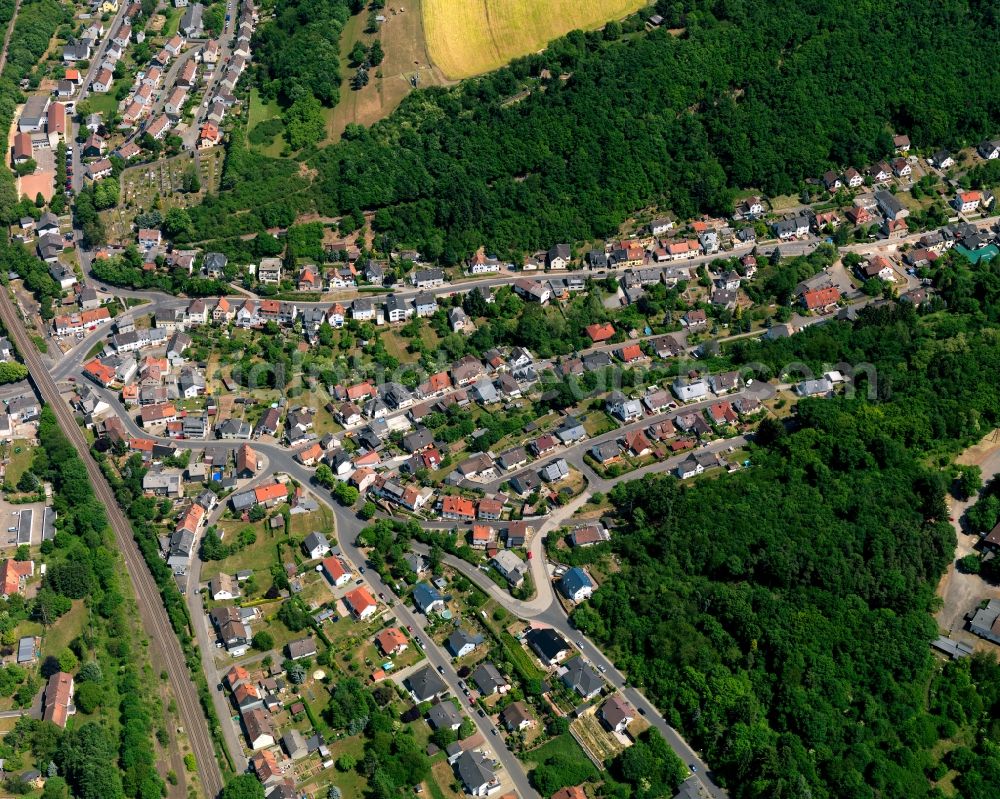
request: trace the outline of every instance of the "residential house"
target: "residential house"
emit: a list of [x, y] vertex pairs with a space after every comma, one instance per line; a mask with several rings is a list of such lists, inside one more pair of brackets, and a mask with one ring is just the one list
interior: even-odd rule
[[624, 438], [625, 450], [633, 457], [642, 458], [652, 453], [652, 445], [642, 430], [634, 430], [626, 433]]
[[375, 637], [375, 641], [383, 655], [390, 657], [394, 655], [400, 654], [408, 648], [408, 639], [398, 627], [390, 627], [382, 631]]
[[268, 485], [258, 487], [254, 489], [254, 493], [257, 504], [261, 504], [269, 508], [287, 500], [288, 494], [288, 489], [283, 483], [275, 482]]
[[548, 283], [524, 279], [521, 279], [514, 282], [513, 287], [513, 291], [527, 301], [532, 302], [536, 302], [542, 305], [546, 304], [551, 298], [552, 294], [552, 290]]
[[609, 540], [609, 535], [602, 525], [598, 524], [590, 524], [575, 528], [571, 532], [569, 537], [572, 547], [585, 547], [592, 546], [605, 541]]
[[327, 579], [336, 587], [341, 587], [348, 584], [351, 579], [351, 574], [345, 566], [343, 561], [338, 556], [330, 556], [323, 559], [322, 564], [322, 570]]
[[[417, 317], [428, 317], [433, 315], [436, 311], [438, 307], [435, 296], [427, 292], [419, 292], [415, 297], [413, 302]], [[459, 307], [452, 310], [461, 310]]]
[[583, 425], [575, 416], [567, 415], [554, 433], [561, 443], [566, 444], [571, 444], [584, 439], [587, 435], [586, 431]]
[[561, 680], [566, 687], [575, 692], [585, 700], [589, 700], [598, 694], [604, 688], [605, 684], [599, 673], [581, 656], [577, 656], [566, 662]]
[[948, 150], [943, 149], [934, 153], [929, 160], [931, 164], [941, 170], [945, 170], [950, 168], [955, 165], [955, 160]]
[[101, 93], [106, 93], [110, 91], [113, 83], [113, 74], [111, 70], [107, 68], [102, 68], [91, 82], [91, 87], [94, 92]]
[[591, 341], [596, 344], [609, 340], [615, 335], [615, 330], [612, 324], [608, 323], [600, 324], [597, 323], [586, 326], [585, 330], [586, 334], [590, 337]]
[[472, 528], [470, 540], [472, 548], [485, 549], [496, 540], [496, 530], [489, 525], [475, 524]]
[[289, 659], [296, 660], [315, 657], [317, 653], [317, 648], [313, 637], [306, 637], [304, 638], [291, 641], [286, 645], [286, 653]]
[[909, 232], [908, 225], [905, 219], [894, 220], [888, 219], [883, 224], [881, 230], [886, 239], [890, 241], [897, 241], [906, 237]]
[[904, 218], [909, 215], [909, 211], [893, 193], [884, 190], [880, 190], [875, 192], [874, 196], [877, 206], [887, 219], [895, 220]]
[[564, 458], [560, 458], [542, 467], [539, 471], [539, 475], [541, 479], [547, 482], [557, 482], [569, 476], [569, 467], [567, 462]]
[[242, 720], [250, 750], [263, 749], [275, 745], [274, 732], [269, 715], [260, 707], [255, 707], [242, 714]]
[[643, 414], [641, 401], [627, 398], [620, 392], [616, 391], [611, 393], [605, 404], [607, 412], [624, 423], [628, 423], [642, 418]]
[[460, 658], [472, 653], [483, 641], [483, 636], [476, 634], [471, 634], [459, 627], [449, 635], [445, 642], [445, 646], [454, 658]]
[[706, 411], [713, 425], [719, 426], [736, 424], [739, 421], [738, 416], [729, 402], [718, 402], [710, 405]]
[[522, 584], [527, 570], [527, 564], [523, 561], [509, 549], [505, 549], [497, 552], [491, 560], [492, 564], [497, 570], [508, 582], [511, 586], [518, 586]]
[[415, 703], [428, 702], [447, 693], [448, 689], [445, 683], [438, 675], [432, 666], [428, 665], [422, 669], [410, 675], [403, 681]]
[[499, 789], [500, 782], [493, 769], [492, 761], [479, 751], [472, 750], [463, 752], [454, 764], [457, 775], [467, 794], [476, 797], [484, 797]]
[[232, 600], [240, 596], [240, 591], [237, 582], [233, 576], [223, 573], [221, 573], [209, 581], [209, 595], [216, 601]]
[[[457, 332], [466, 329], [469, 324], [469, 320], [464, 310], [459, 306], [449, 309], [448, 316], [449, 324], [452, 330]], [[418, 315], [425, 315], [420, 313], [420, 309], [418, 305]], [[436, 301], [434, 306], [436, 309]]]
[[674, 393], [682, 402], [689, 402], [699, 400], [705, 398], [708, 393], [708, 383], [702, 378], [697, 378], [678, 376], [674, 381], [671, 386]]
[[602, 466], [606, 466], [619, 460], [621, 456], [621, 451], [617, 442], [612, 440], [595, 444], [588, 450], [588, 454], [598, 462]]
[[453, 703], [447, 700], [438, 703], [432, 706], [427, 715], [427, 719], [430, 725], [436, 730], [446, 729], [450, 730], [457, 731], [461, 725], [463, 718]]
[[824, 396], [829, 394], [833, 389], [833, 384], [828, 378], [824, 377], [823, 378], [807, 380], [801, 382], [795, 386], [795, 392], [800, 396]]
[[979, 191], [960, 191], [951, 202], [953, 206], [959, 213], [972, 213], [979, 210], [982, 199], [982, 193]]
[[271, 257], [262, 259], [257, 269], [257, 278], [259, 282], [269, 285], [275, 285], [280, 283], [282, 272], [282, 263], [280, 258]]
[[511, 688], [511, 684], [490, 661], [484, 661], [472, 672], [472, 680], [482, 696], [505, 695]]
[[990, 599], [985, 606], [978, 608], [969, 624], [969, 630], [976, 635], [997, 644], [1000, 644], [1000, 599]]
[[425, 582], [420, 582], [415, 587], [413, 593], [413, 599], [415, 604], [422, 613], [429, 616], [432, 612], [445, 610], [445, 604], [443, 598], [437, 590], [432, 586]]
[[179, 24], [178, 30], [189, 38], [199, 38], [204, 34], [203, 15], [204, 8], [201, 3], [197, 2], [195, 4], [188, 7], [183, 15]]
[[423, 269], [414, 271], [411, 278], [411, 283], [417, 288], [433, 288], [443, 286], [445, 282], [444, 277], [444, 272], [440, 269], [435, 268], [431, 269]]
[[35, 572], [33, 560], [19, 561], [5, 558], [0, 566], [0, 595], [6, 598], [16, 594], [23, 595], [27, 581]]
[[503, 709], [500, 714], [500, 721], [507, 730], [511, 732], [517, 732], [526, 730], [532, 728], [537, 724], [536, 720], [532, 717], [526, 704], [522, 701], [515, 701]]
[[799, 215], [794, 217], [775, 221], [771, 225], [772, 233], [778, 238], [782, 240], [787, 240], [804, 237], [808, 234], [810, 227], [810, 218], [804, 215]]
[[853, 167], [849, 167], [844, 174], [844, 181], [850, 189], [860, 188], [864, 183], [864, 179], [860, 172]]
[[824, 186], [830, 193], [835, 192], [842, 188], [843, 184], [838, 174], [832, 170], [826, 172], [822, 178]]
[[559, 583], [559, 588], [566, 598], [575, 603], [583, 602], [593, 594], [594, 584], [588, 575], [579, 566], [570, 569], [564, 574]]
[[801, 299], [803, 306], [808, 310], [820, 313], [826, 313], [835, 308], [841, 297], [839, 288], [835, 286], [826, 287], [804, 292]]
[[452, 495], [449, 495], [442, 498], [441, 517], [448, 520], [459, 520], [470, 521], [475, 518], [475, 509], [474, 504], [471, 500]]
[[604, 724], [612, 731], [618, 733], [623, 733], [631, 722], [635, 719], [636, 711], [622, 696], [616, 693], [607, 699], [601, 706], [599, 710], [599, 715]]
[[308, 534], [302, 543], [302, 547], [309, 560], [313, 560], [325, 557], [329, 553], [331, 548], [326, 536], [321, 533], [315, 531]]
[[571, 252], [569, 244], [556, 244], [546, 252], [546, 267], [552, 270], [561, 270], [566, 269], [569, 265], [571, 257]]
[[344, 597], [345, 603], [350, 611], [359, 621], [363, 621], [375, 614], [377, 607], [377, 602], [368, 589], [363, 585], [349, 592]]
[[293, 760], [298, 760], [304, 758], [310, 753], [305, 739], [302, 733], [297, 729], [292, 727], [282, 736], [281, 740], [282, 746], [288, 755]]
[[682, 326], [690, 330], [697, 330], [702, 329], [707, 326], [707, 312], [703, 309], [693, 309], [686, 312], [680, 321]]
[[73, 702], [75, 687], [73, 676], [60, 670], [50, 676], [44, 690], [42, 706], [42, 720], [51, 722], [60, 728], [65, 728], [68, 717], [76, 712], [76, 708]]
[[572, 650], [567, 641], [554, 629], [546, 627], [544, 628], [531, 628], [525, 635], [525, 640], [544, 665], [553, 666], [561, 662]]

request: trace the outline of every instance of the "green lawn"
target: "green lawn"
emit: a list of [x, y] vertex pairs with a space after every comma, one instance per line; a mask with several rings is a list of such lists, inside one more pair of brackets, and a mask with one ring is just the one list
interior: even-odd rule
[[41, 650], [43, 659], [48, 655], [57, 656], [59, 652], [68, 646], [70, 642], [80, 634], [88, 618], [88, 611], [82, 599], [73, 602], [71, 610], [59, 619], [53, 626], [48, 629], [43, 638]]
[[[335, 769], [331, 769], [321, 772], [300, 786], [303, 790], [321, 786], [336, 785], [341, 791], [343, 797], [360, 797], [365, 794], [367, 787], [366, 781], [357, 768], [345, 773]], [[349, 754], [360, 764], [364, 757], [364, 739], [362, 735], [357, 735], [329, 743], [330, 756], [334, 761], [342, 755]], [[315, 794], [319, 796], [326, 796], [325, 790]]]
[[171, 38], [178, 30], [182, 14], [178, 9], [166, 7], [160, 12], [166, 17], [166, 21], [159, 35], [165, 39]]
[[533, 765], [538, 765], [555, 756], [561, 756], [573, 762], [583, 762], [593, 771], [593, 765], [573, 736], [568, 732], [546, 742], [542, 745], [525, 753], [522, 760]]
[[[259, 123], [281, 116], [281, 111], [276, 102], [264, 103], [257, 89], [251, 89], [247, 126], [247, 132], [251, 131]], [[279, 134], [270, 145], [264, 146], [249, 144], [251, 149], [271, 157], [279, 157], [285, 146], [285, 139]]]
[[223, 544], [229, 544], [234, 540], [240, 530], [247, 526], [252, 527], [258, 535], [255, 543], [236, 553], [220, 561], [210, 561], [205, 564], [202, 571], [202, 579], [207, 581], [221, 573], [233, 575], [238, 571], [252, 569], [261, 597], [271, 587], [272, 581], [269, 568], [277, 561], [275, 546], [275, 539], [265, 527], [265, 522], [249, 524], [238, 521], [226, 521], [219, 524], [220, 534], [224, 531]]
[[107, 117], [112, 114], [117, 110], [118, 102], [112, 93], [92, 93], [87, 97], [86, 102], [90, 107], [93, 113], [99, 113]]
[[291, 516], [291, 537], [303, 537], [314, 531], [322, 532], [329, 538], [333, 531], [333, 522], [332, 513], [326, 505], [320, 505], [318, 511], [306, 514], [296, 514]]
[[6, 455], [11, 459], [6, 468], [6, 481], [15, 486], [23, 473], [29, 469], [34, 456], [34, 449], [25, 439], [15, 439], [7, 449]]

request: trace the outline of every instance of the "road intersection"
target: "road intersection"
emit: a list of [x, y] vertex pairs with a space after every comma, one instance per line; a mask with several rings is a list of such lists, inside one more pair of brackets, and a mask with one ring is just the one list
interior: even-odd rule
[[[662, 460], [612, 480], [597, 474], [583, 458], [589, 447], [678, 414], [675, 408], [553, 452], [552, 457], [563, 457], [588, 479], [584, 492], [541, 520], [529, 545], [531, 570], [536, 593], [524, 602], [509, 595], [472, 564], [447, 556], [446, 562], [483, 589], [510, 613], [535, 625], [551, 626], [577, 645], [585, 655], [662, 734], [681, 760], [698, 768], [693, 777], [707, 797], [722, 799], [727, 796], [697, 752], [671, 727], [650, 702], [598, 648], [574, 629], [561, 603], [556, 598], [545, 555], [544, 538], [564, 525], [595, 492], [607, 493], [615, 483], [673, 469], [686, 454]], [[334, 515], [338, 539], [344, 554], [358, 569], [366, 563], [365, 553], [355, 545], [364, 523], [351, 511], [332, 502], [328, 492], [314, 484], [313, 471], [294, 461], [293, 452], [275, 442], [258, 440], [252, 445], [268, 462], [267, 474], [285, 474], [305, 485], [309, 485]], [[60, 420], [70, 412], [55, 383], [61, 383], [63, 391], [85, 379], [81, 367], [88, 353], [112, 334], [107, 327], [88, 332], [62, 353], [48, 357], [45, 366], [33, 346], [17, 340], [23, 351], [30, 347], [32, 378], [49, 403], [61, 407]], [[202, 660], [218, 715], [223, 718], [226, 745], [238, 766], [246, 762], [236, 729], [226, 719], [230, 713], [224, 697], [213, 689], [220, 675], [214, 664], [214, 650], [197, 590], [187, 595], [200, 647], [208, 654]], [[365, 577], [375, 590], [394, 600], [391, 612], [400, 623], [422, 632], [429, 663], [440, 668], [450, 689], [459, 697], [457, 676], [447, 655], [429, 640], [419, 615], [399, 602], [391, 586], [384, 584], [371, 569]], [[187, 449], [213, 448], [233, 451], [242, 441], [177, 440], [153, 435], [142, 429], [114, 393], [97, 386], [89, 386], [113, 408], [130, 434]], [[535, 797], [521, 763], [508, 751], [488, 720], [472, 714], [475, 723], [522, 797]], [[153, 291], [128, 291], [101, 286], [88, 276], [87, 281], [106, 293], [124, 299], [143, 300], [143, 305], [124, 313], [141, 316], [166, 308], [184, 308], [190, 301]], [[501, 275], [486, 279], [469, 280], [430, 289], [437, 296], [470, 290], [476, 286], [496, 287], [521, 279], [524, 275]], [[741, 437], [708, 444], [710, 452], [741, 447], [746, 441]], [[476, 486], [486, 491], [495, 490], [518, 472]], [[717, 398], [682, 406], [699, 413]], [[171, 672], [171, 681], [182, 682], [180, 658]], [[799, 327], [820, 322], [825, 318], [796, 318]], [[202, 713], [196, 704], [184, 716], [188, 729], [200, 726], [186, 717], [191, 712]], [[298, 306], [329, 306], [332, 301], [296, 302]], [[190, 585], [198, 585], [200, 562], [192, 570]], [[183, 686], [178, 692], [198, 701], [189, 680], [190, 691]], [[3, 307], [4, 317], [16, 313], [5, 297]], [[86, 271], [91, 254], [81, 250], [81, 263]], [[398, 293], [408, 295], [422, 290], [403, 286]], [[757, 383], [754, 391], [774, 391], [765, 383]], [[539, 371], [554, 364], [550, 360], [535, 364]], [[855, 294], [855, 306], [871, 301]], [[593, 351], [614, 349], [614, 345], [596, 345]], [[146, 568], [143, 563], [130, 564], [130, 571]], [[206, 786], [212, 785], [213, 775], [203, 775]], [[172, 631], [161, 631], [176, 644]], [[603, 273], [587, 273], [591, 277], [601, 277]], [[36, 380], [36, 370], [45, 374]], [[199, 767], [205, 757], [199, 754]]]

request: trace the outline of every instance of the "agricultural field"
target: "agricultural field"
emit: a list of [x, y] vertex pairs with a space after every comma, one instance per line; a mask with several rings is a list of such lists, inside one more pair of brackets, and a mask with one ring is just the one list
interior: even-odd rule
[[423, 0], [423, 23], [430, 57], [449, 79], [460, 79], [496, 69], [513, 59], [544, 48], [548, 43], [571, 30], [599, 28], [609, 21], [627, 16], [648, 3], [644, 0], [506, 0]]

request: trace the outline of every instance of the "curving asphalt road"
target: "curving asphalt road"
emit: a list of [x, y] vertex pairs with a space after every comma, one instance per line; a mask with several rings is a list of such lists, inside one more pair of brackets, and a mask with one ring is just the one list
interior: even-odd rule
[[[582, 651], [598, 666], [603, 666], [607, 677], [614, 686], [623, 687], [626, 695], [662, 733], [675, 752], [687, 763], [694, 763], [700, 770], [695, 776], [712, 799], [726, 799], [726, 792], [712, 781], [710, 771], [697, 754], [666, 722], [652, 704], [632, 686], [626, 686], [626, 678], [596, 647], [573, 628], [554, 594], [551, 579], [546, 570], [544, 552], [544, 537], [550, 531], [559, 528], [588, 499], [591, 492], [610, 488], [615, 482], [598, 477], [582, 460], [583, 453], [594, 441], [588, 440], [566, 449], [561, 455], [578, 462], [590, 481], [589, 489], [566, 506], [556, 509], [541, 525], [531, 541], [531, 566], [537, 596], [526, 601], [515, 600], [472, 565], [456, 559], [448, 562], [467, 575], [516, 616], [558, 629], [570, 640], [583, 642]], [[357, 567], [365, 564], [367, 555], [354, 543], [364, 524], [354, 512], [330, 501], [327, 492], [313, 484], [313, 471], [296, 462], [288, 448], [255, 440], [252, 447], [270, 461], [270, 473], [286, 473], [303, 484], [312, 486], [315, 493], [333, 512], [342, 553]], [[207, 446], [229, 450], [238, 448], [243, 441], [176, 440], [150, 434], [138, 425], [113, 392], [94, 387], [114, 408], [130, 433], [186, 449], [201, 449]], [[536, 796], [519, 761], [504, 747], [495, 744], [494, 752], [524, 798]], [[454, 692], [458, 681], [446, 654], [431, 643], [426, 650], [430, 662], [445, 669], [446, 679]], [[420, 618], [397, 601], [392, 609], [400, 623], [424, 631]], [[620, 479], [630, 479], [673, 468], [686, 454], [643, 468]], [[397, 594], [370, 569], [365, 576], [375, 591], [395, 600]], [[497, 742], [487, 721], [475, 716], [474, 720], [487, 740]], [[742, 438], [712, 443], [710, 450], [717, 451], [744, 443]], [[642, 426], [677, 412], [672, 411], [630, 426]], [[622, 436], [626, 427], [598, 439]], [[431, 640], [424, 635], [425, 645]]]

